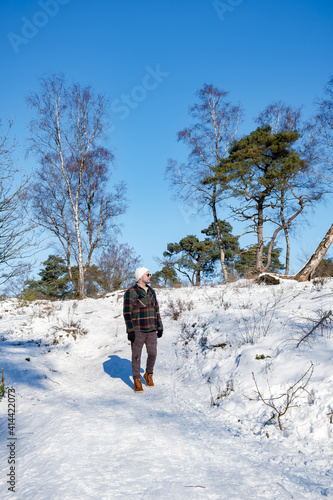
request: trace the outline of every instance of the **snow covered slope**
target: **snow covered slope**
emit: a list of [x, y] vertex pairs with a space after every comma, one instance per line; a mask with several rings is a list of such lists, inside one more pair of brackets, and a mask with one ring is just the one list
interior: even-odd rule
[[262, 286], [244, 280], [225, 286], [157, 290], [164, 326], [164, 336], [159, 339], [154, 388], [144, 387], [144, 394], [134, 394], [131, 374], [130, 347], [126, 337], [122, 313], [122, 291], [103, 298], [80, 301], [21, 303], [14, 299], [0, 302], [0, 369], [4, 367], [6, 394], [1, 400], [0, 497], [23, 500], [122, 499], [306, 499], [333, 498], [332, 450], [333, 372], [333, 340], [332, 336], [333, 280], [301, 283], [285, 280], [277, 286]]

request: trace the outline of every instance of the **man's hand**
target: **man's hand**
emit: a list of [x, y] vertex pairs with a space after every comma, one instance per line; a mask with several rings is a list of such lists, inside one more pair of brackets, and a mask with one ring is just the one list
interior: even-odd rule
[[157, 337], [160, 338], [162, 337], [163, 333], [163, 332], [164, 331], [161, 330], [157, 331]]
[[135, 338], [135, 332], [129, 332], [127, 333], [128, 339], [130, 342], [134, 342]]

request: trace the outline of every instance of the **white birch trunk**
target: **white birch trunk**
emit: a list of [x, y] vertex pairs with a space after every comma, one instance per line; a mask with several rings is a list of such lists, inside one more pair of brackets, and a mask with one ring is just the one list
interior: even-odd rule
[[316, 250], [308, 261], [305, 265], [293, 278], [302, 282], [311, 279], [314, 272], [324, 257], [329, 248], [333, 241], [333, 223], [323, 239], [320, 243]]

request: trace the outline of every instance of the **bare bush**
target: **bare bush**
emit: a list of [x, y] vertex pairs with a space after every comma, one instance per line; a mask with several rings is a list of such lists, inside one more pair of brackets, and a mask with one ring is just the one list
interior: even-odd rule
[[74, 314], [78, 304], [75, 301], [72, 306], [73, 307], [68, 306], [67, 317], [68, 318], [64, 319], [58, 320], [58, 325], [53, 327], [53, 334], [54, 338], [53, 340], [53, 344], [58, 344], [62, 340], [67, 337], [68, 338], [72, 337], [75, 340], [77, 340], [78, 336], [85, 335], [87, 334], [87, 330], [83, 328], [81, 324], [81, 320], [74, 317]]
[[194, 323], [191, 325], [184, 323], [182, 323], [181, 328], [180, 340], [186, 345], [192, 340], [193, 340], [195, 335], [196, 329], [195, 331], [196, 323]]
[[2, 377], [0, 381], [0, 401], [3, 396], [4, 396], [5, 392], [4, 377], [4, 368], [2, 368]]
[[296, 346], [297, 349], [300, 346], [302, 342], [310, 343], [311, 339], [313, 339], [318, 334], [322, 336], [324, 335], [324, 332], [328, 332], [328, 337], [330, 334], [332, 329], [333, 319], [333, 314], [332, 310], [326, 311], [319, 310], [315, 312], [317, 318], [307, 318], [307, 320], [313, 323], [313, 327], [308, 331], [308, 327], [301, 326], [304, 333], [299, 340]]
[[211, 395], [211, 404], [212, 406], [216, 406], [218, 407], [223, 399], [224, 399], [229, 396], [230, 396], [231, 392], [234, 391], [233, 382], [231, 379], [226, 385], [226, 389], [219, 389], [218, 393], [214, 398], [210, 389]]
[[167, 306], [168, 310], [166, 314], [171, 316], [173, 320], [177, 321], [182, 313], [186, 311], [192, 310], [194, 306], [192, 301], [190, 301], [186, 302], [186, 301], [179, 298], [175, 301], [171, 298], [167, 304]]
[[238, 325], [243, 341], [246, 343], [254, 344], [259, 339], [266, 336], [272, 327], [273, 326], [273, 322], [277, 314], [278, 309], [283, 308], [285, 301], [290, 299], [285, 297], [282, 291], [278, 291], [280, 292], [273, 294], [273, 298], [272, 302], [262, 303], [257, 309], [253, 309], [252, 303], [242, 304], [240, 306], [241, 308], [246, 309], [245, 304], [251, 311], [251, 316], [244, 316], [238, 321]]
[[218, 308], [222, 308], [225, 310], [229, 309], [231, 307], [231, 303], [225, 300], [225, 296], [227, 291], [226, 289], [220, 289], [220, 290], [216, 292], [213, 296], [211, 296], [206, 293], [204, 293], [204, 297], [212, 304], [216, 304]]
[[256, 388], [257, 400], [262, 401], [267, 406], [273, 410], [273, 414], [269, 421], [277, 417], [279, 428], [281, 431], [283, 430], [281, 422], [281, 418], [286, 414], [289, 409], [300, 406], [296, 402], [304, 391], [310, 396], [312, 401], [314, 399], [306, 388], [308, 385], [314, 370], [314, 366], [311, 362], [311, 364], [307, 371], [293, 384], [284, 392], [278, 396], [272, 396], [269, 382], [267, 378], [267, 383], [269, 395], [265, 397], [259, 388], [253, 372], [252, 375]]
[[253, 344], [259, 339], [266, 336], [271, 328], [274, 316], [274, 310], [269, 310], [267, 306], [256, 311], [252, 311], [252, 317], [245, 317], [243, 316], [239, 322], [239, 328], [242, 338], [245, 343]]
[[312, 282], [313, 286], [316, 291], [321, 291], [325, 284], [327, 280], [326, 281], [325, 277], [319, 277], [312, 280]]

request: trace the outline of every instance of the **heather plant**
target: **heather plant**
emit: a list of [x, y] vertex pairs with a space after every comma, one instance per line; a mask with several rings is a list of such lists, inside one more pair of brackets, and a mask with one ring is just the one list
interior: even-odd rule
[[173, 320], [177, 321], [183, 312], [192, 310], [194, 306], [192, 301], [186, 301], [179, 298], [176, 300], [170, 299], [167, 304], [167, 314], [171, 316]]

